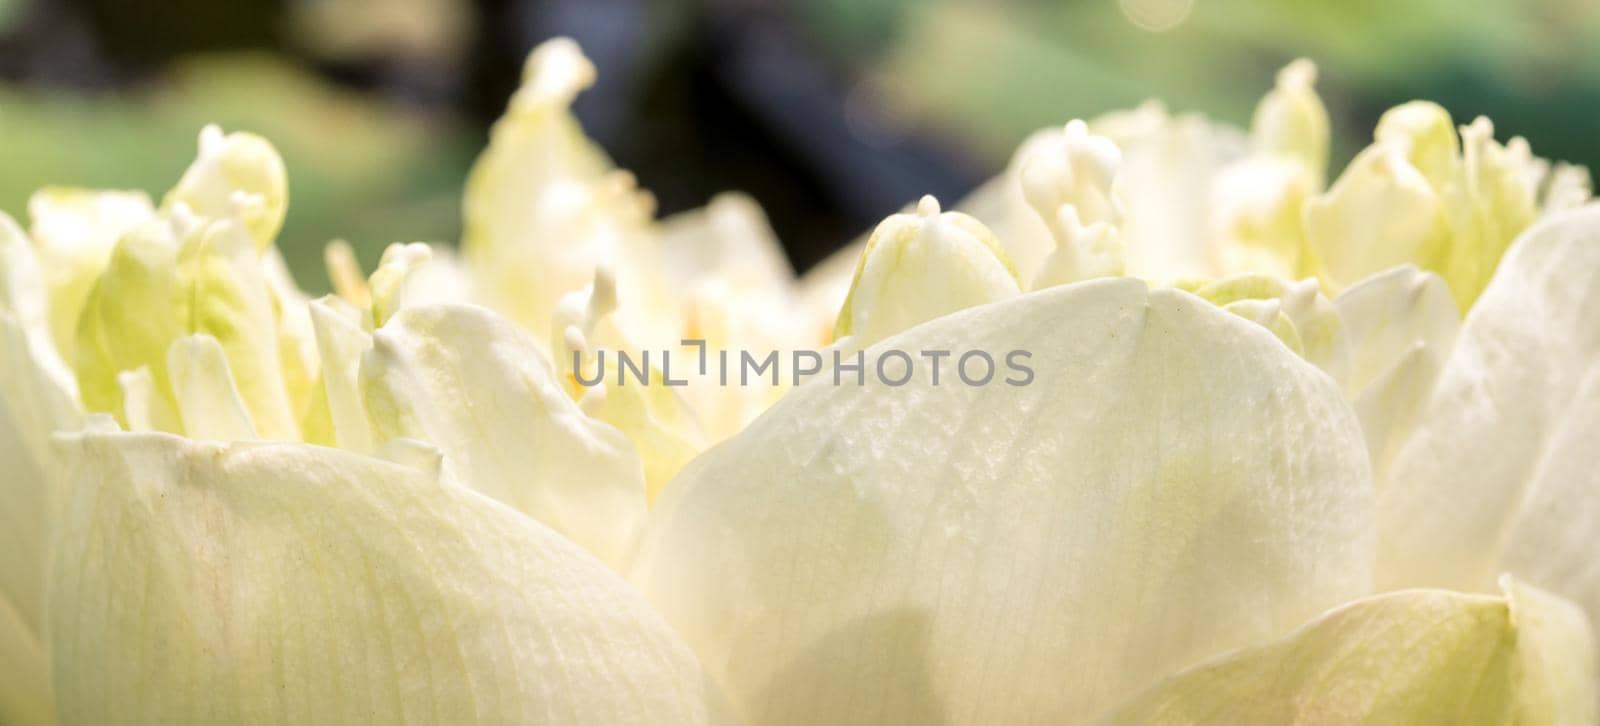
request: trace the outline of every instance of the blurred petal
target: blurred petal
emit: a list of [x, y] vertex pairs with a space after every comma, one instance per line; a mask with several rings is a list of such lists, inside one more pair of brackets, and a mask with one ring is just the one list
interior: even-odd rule
[[82, 420], [71, 375], [56, 353], [46, 309], [48, 294], [33, 247], [10, 217], [0, 212], [0, 503], [0, 617], [0, 722], [29, 724], [53, 722], [45, 660], [41, 647], [42, 624], [45, 617], [44, 573], [53, 519], [58, 503], [61, 460], [48, 442], [53, 431], [76, 428]]
[[1265, 275], [1242, 275], [1201, 285], [1192, 291], [1201, 297], [1224, 307], [1243, 301], [1270, 301], [1293, 328], [1293, 340], [1298, 343], [1290, 347], [1342, 385], [1349, 376], [1351, 342], [1345, 325], [1333, 303], [1322, 295], [1314, 280], [1291, 282]]
[[259, 249], [272, 244], [284, 220], [288, 201], [286, 173], [283, 162], [275, 148], [265, 138], [246, 132], [223, 133], [215, 124], [200, 131], [198, 156], [163, 200], [163, 211], [170, 211], [180, 203], [200, 217], [223, 218], [238, 213]]
[[120, 414], [125, 410], [116, 376], [122, 372], [148, 368], [161, 395], [171, 397], [165, 358], [170, 342], [181, 335], [184, 327], [176, 306], [181, 295], [177, 272], [178, 244], [170, 224], [162, 220], [152, 220], [130, 231], [118, 241], [102, 275], [94, 284], [77, 325], [74, 366], [84, 405], [88, 411]]
[[400, 244], [396, 243], [388, 246], [385, 250], [379, 265], [372, 275], [368, 285], [371, 297], [371, 306], [374, 326], [380, 327], [404, 304], [408, 278], [415, 272], [428, 264], [432, 254], [428, 245], [421, 243]]
[[1351, 350], [1350, 377], [1346, 384], [1362, 422], [1377, 481], [1381, 482], [1394, 446], [1409, 434], [1456, 340], [1461, 321], [1449, 289], [1437, 275], [1404, 264], [1366, 278], [1338, 295], [1334, 302], [1348, 332]]
[[66, 357], [71, 358], [77, 321], [92, 286], [109, 260], [114, 245], [123, 234], [151, 217], [154, 211], [148, 196], [144, 192], [45, 187], [29, 197], [30, 232], [41, 258], [41, 268], [49, 290], [49, 305], [52, 335]]
[[1310, 201], [1305, 208], [1306, 239], [1319, 265], [1325, 283], [1336, 291], [1376, 272], [1409, 262], [1429, 270], [1440, 270], [1448, 252], [1450, 232], [1443, 204], [1425, 175], [1407, 161], [1400, 149], [1376, 144], [1357, 155], [1327, 193]]
[[359, 374], [362, 357], [372, 344], [369, 314], [341, 298], [329, 297], [309, 303], [322, 367], [321, 380], [337, 448], [363, 453], [374, 452], [373, 429], [368, 419], [359, 384]]
[[602, 150], [586, 137], [569, 108], [576, 95], [595, 81], [595, 67], [569, 38], [557, 38], [537, 46], [527, 58], [522, 84], [492, 130], [490, 143], [473, 166], [463, 200], [464, 226], [462, 244], [465, 258], [482, 288], [483, 300], [531, 331], [547, 330], [558, 298], [587, 284], [601, 265], [616, 273], [624, 303], [617, 319], [630, 338], [646, 343], [676, 342], [678, 309], [666, 287], [666, 275], [650, 225], [654, 199], [636, 188], [632, 175], [614, 169]]
[[1238, 131], [1195, 114], [1171, 115], [1158, 104], [1147, 104], [1133, 111], [1103, 116], [1090, 122], [1092, 132], [1110, 139], [1122, 150], [1123, 159], [1113, 191], [1124, 217], [1120, 228], [1126, 251], [1127, 273], [1162, 284], [1186, 276], [1213, 276], [1218, 272], [1208, 237], [1214, 212], [1209, 192], [1219, 171], [1244, 155], [1248, 147]]
[[868, 366], [884, 350], [1029, 351], [1033, 382], [1010, 386], [1003, 367], [988, 386], [966, 385], [948, 364], [937, 387], [920, 360], [912, 383], [901, 387], [813, 384], [799, 387], [742, 433], [693, 461], [656, 503], [630, 568], [631, 576], [698, 652], [747, 720], [758, 723], [999, 723], [1080, 719], [1206, 656], [1273, 638], [1331, 606], [1371, 591], [1372, 488], [1358, 424], [1336, 384], [1261, 329], [1184, 292], [1148, 290], [1137, 280], [1109, 279], [1057, 287], [942, 317], [868, 349]]
[[380, 444], [399, 437], [429, 440], [443, 451], [446, 465], [462, 483], [509, 504], [577, 542], [607, 562], [617, 562], [645, 511], [645, 487], [638, 453], [621, 431], [586, 416], [561, 388], [547, 359], [512, 323], [482, 309], [466, 306], [434, 306], [403, 309], [373, 335], [373, 347], [360, 365], [364, 400]]
[[42, 726], [56, 723], [49, 678], [49, 667], [40, 643], [39, 634], [34, 627], [23, 621], [6, 597], [0, 595], [0, 722], [22, 726]]
[[262, 251], [260, 265], [272, 300], [281, 371], [291, 408], [298, 420], [304, 421], [316, 395], [316, 377], [319, 366], [316, 339], [307, 305], [310, 299], [295, 283], [278, 248], [270, 247]]
[[184, 435], [191, 438], [224, 441], [241, 441], [258, 438], [240, 394], [222, 347], [215, 338], [204, 334], [182, 337], [173, 342], [168, 353], [168, 367]]
[[1592, 725], [1597, 718], [1595, 647], [1591, 630], [1581, 610], [1566, 601], [1506, 579], [1502, 598], [1434, 590], [1411, 590], [1375, 596], [1332, 610], [1282, 640], [1235, 653], [1167, 680], [1099, 722], [1104, 724], [1481, 723]]
[[304, 444], [225, 444], [197, 442], [164, 435], [110, 433], [69, 438], [75, 491], [52, 573], [52, 654], [57, 702], [68, 723], [439, 723], [446, 722], [699, 724], [716, 720], [715, 694], [691, 653], [639, 596], [605, 566], [548, 529], [487, 498], [438, 477], [437, 455], [412, 445], [394, 453], [421, 468]]
[[221, 346], [253, 425], [263, 438], [298, 440], [298, 421], [283, 370], [276, 303], [258, 252], [236, 218], [202, 222], [184, 237], [177, 261], [180, 294], [176, 301], [186, 332], [212, 336]]
[[1016, 296], [1021, 291], [1018, 279], [996, 238], [980, 222], [962, 213], [942, 213], [936, 200], [924, 196], [914, 214], [893, 214], [876, 227], [859, 261], [849, 293], [839, 314], [835, 337], [852, 336], [861, 347], [922, 322], [972, 306]]
[[1600, 497], [1595, 496], [1594, 442], [1600, 439], [1600, 331], [1593, 318], [1600, 300], [1600, 206], [1591, 205], [1541, 221], [1516, 242], [1462, 326], [1457, 343], [1424, 406], [1415, 432], [1400, 445], [1380, 491], [1381, 582], [1391, 587], [1419, 585], [1471, 589], [1487, 588], [1504, 569], [1534, 584], [1578, 601], [1594, 619], [1600, 615], [1600, 565], [1593, 556], [1593, 534], [1600, 526]]
[[1284, 157], [1299, 162], [1307, 172], [1314, 186], [1320, 187], [1326, 174], [1329, 139], [1329, 121], [1327, 111], [1314, 87], [1318, 68], [1310, 61], [1301, 57], [1278, 71], [1275, 87], [1263, 97], [1255, 109], [1250, 130], [1252, 151], [1271, 156]]
[[[651, 502], [678, 471], [704, 447], [704, 434], [688, 406], [677, 392], [687, 386], [667, 384], [671, 358], [661, 352], [653, 362], [648, 351], [640, 351], [607, 319], [616, 306], [615, 281], [602, 271], [591, 285], [564, 296], [555, 313], [551, 349], [557, 352], [556, 376], [586, 415], [617, 428], [632, 442], [642, 460], [647, 502]], [[624, 353], [643, 370], [645, 381], [628, 384], [624, 377], [619, 356]], [[597, 357], [610, 350], [615, 373], [608, 378]], [[684, 358], [679, 358], [678, 374], [672, 379], [687, 385]], [[580, 385], [579, 374], [594, 385]]]

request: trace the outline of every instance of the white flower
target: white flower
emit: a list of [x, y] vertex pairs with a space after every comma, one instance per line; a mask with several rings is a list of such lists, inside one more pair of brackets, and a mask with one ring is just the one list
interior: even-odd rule
[[[1326, 189], [1328, 124], [1309, 61], [1289, 65], [1244, 132], [1152, 105], [1035, 134], [1006, 172], [948, 213], [931, 197], [883, 222], [861, 243], [797, 280], [754, 201], [735, 195], [658, 224], [647, 195], [583, 136], [568, 107], [595, 71], [570, 40], [541, 45], [466, 187], [464, 250], [396, 243], [367, 277], [342, 243], [327, 249], [336, 295], [310, 301], [290, 280], [272, 242], [289, 206], [282, 162], [263, 138], [207, 128], [198, 158], [157, 208], [141, 193], [47, 188], [31, 201], [32, 237], [0, 213], [0, 546], [0, 720], [9, 723], [1130, 723], [1597, 723], [1600, 574], [1590, 543], [1600, 527], [1594, 444], [1600, 431], [1600, 216], [1582, 171], [1537, 159], [1520, 138], [1500, 146], [1483, 119], [1458, 131], [1438, 106], [1410, 103], [1386, 114], [1372, 144]], [[912, 360], [907, 383], [730, 386], [666, 360], [695, 361], [689, 340], [712, 350], [815, 350]], [[637, 382], [588, 384], [606, 351], [658, 351]], [[1004, 375], [1019, 355], [1027, 377]]]

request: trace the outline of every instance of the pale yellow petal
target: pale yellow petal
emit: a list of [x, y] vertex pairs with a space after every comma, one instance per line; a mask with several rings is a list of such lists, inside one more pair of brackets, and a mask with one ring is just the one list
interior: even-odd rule
[[1542, 220], [1515, 242], [1492, 280], [1461, 326], [1458, 340], [1420, 414], [1415, 431], [1401, 444], [1385, 476], [1380, 499], [1381, 581], [1390, 586], [1428, 585], [1467, 589], [1489, 588], [1499, 573], [1506, 570], [1534, 584], [1577, 601], [1593, 618], [1600, 615], [1600, 569], [1593, 556], [1593, 534], [1599, 526], [1593, 444], [1600, 436], [1600, 332], [1592, 314], [1600, 302], [1600, 206], [1591, 205]]
[[1106, 725], [1275, 724], [1536, 724], [1583, 726], [1597, 720], [1595, 649], [1591, 629], [1581, 610], [1568, 602], [1507, 579], [1502, 597], [1433, 590], [1409, 590], [1363, 599], [1324, 614], [1284, 639], [1231, 654], [1168, 680], [1098, 721]]
[[416, 446], [393, 452], [404, 464], [302, 444], [218, 444], [154, 434], [111, 433], [70, 439], [75, 494], [54, 559], [50, 642], [57, 704], [66, 723], [377, 723], [698, 724], [719, 722], [716, 693], [692, 654], [640, 597], [607, 567], [546, 527], [438, 475], [438, 454]]
[[481, 308], [443, 305], [403, 309], [373, 335], [373, 349], [363, 358], [360, 375], [364, 401], [379, 444], [398, 437], [417, 438], [436, 444], [445, 455], [445, 465], [462, 483], [525, 512], [609, 562], [617, 562], [645, 511], [645, 490], [639, 454], [621, 431], [582, 412], [563, 389], [544, 354], [512, 323]]
[[[1109, 279], [1056, 287], [939, 318], [866, 349], [868, 365], [887, 350], [989, 351], [999, 369], [988, 386], [962, 383], [956, 358], [947, 359], [936, 387], [924, 359], [903, 387], [817, 380], [796, 389], [745, 431], [692, 461], [652, 510], [629, 575], [695, 648], [748, 723], [1003, 723], [1074, 720], [1108, 707], [1164, 676], [1220, 652], [1274, 638], [1329, 607], [1369, 592], [1373, 538], [1371, 485], [1358, 422], [1335, 383], [1260, 328], [1185, 292], [1147, 289], [1135, 280]], [[1009, 351], [1026, 349], [1033, 380], [1004, 365]]]
[[849, 293], [839, 313], [835, 336], [851, 335], [857, 346], [863, 346], [922, 322], [972, 306], [1016, 296], [1020, 290], [1019, 281], [997, 240], [980, 222], [962, 213], [943, 213], [932, 196], [924, 197], [915, 214], [893, 214], [877, 226], [859, 260]]

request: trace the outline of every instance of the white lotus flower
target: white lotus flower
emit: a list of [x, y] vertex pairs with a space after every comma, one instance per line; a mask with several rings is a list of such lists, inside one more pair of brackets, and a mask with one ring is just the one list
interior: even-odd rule
[[[582, 134], [567, 106], [595, 72], [570, 40], [541, 45], [467, 187], [464, 254], [416, 243], [392, 245], [369, 277], [340, 243], [327, 250], [336, 295], [311, 301], [291, 282], [272, 243], [288, 204], [283, 163], [263, 138], [206, 129], [198, 159], [156, 208], [139, 192], [49, 189], [33, 198], [31, 236], [0, 214], [0, 545], [0, 723], [428, 722], [591, 723], [1598, 723], [1595, 619], [1600, 617], [1600, 574], [1589, 543], [1600, 524], [1592, 442], [1600, 432], [1600, 329], [1585, 317], [1600, 295], [1600, 206], [1588, 206], [1584, 172], [1534, 158], [1523, 140], [1497, 144], [1486, 120], [1456, 132], [1438, 107], [1408, 103], [1383, 118], [1375, 142], [1327, 189], [1327, 120], [1308, 61], [1286, 67], [1246, 133], [1151, 105], [1038, 133], [1005, 173], [948, 213], [931, 197], [883, 222], [861, 245], [796, 279], [754, 201], [734, 195], [657, 224], [647, 197]], [[901, 355], [906, 381], [732, 387], [668, 360], [693, 361], [701, 351], [827, 349], [871, 367]], [[604, 352], [656, 350], [633, 384], [598, 376]]]

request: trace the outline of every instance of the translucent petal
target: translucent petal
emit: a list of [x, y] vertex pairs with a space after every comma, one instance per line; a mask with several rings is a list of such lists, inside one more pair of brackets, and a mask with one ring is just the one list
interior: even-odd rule
[[1362, 421], [1377, 480], [1381, 483], [1394, 445], [1409, 434], [1453, 346], [1460, 326], [1460, 318], [1449, 289], [1438, 276], [1405, 264], [1366, 278], [1338, 295], [1334, 302], [1349, 334], [1351, 353], [1350, 376], [1346, 385]]
[[912, 382], [900, 387], [821, 380], [799, 387], [739, 435], [695, 459], [656, 502], [629, 574], [686, 638], [750, 723], [1000, 723], [1073, 720], [1107, 707], [1167, 674], [1225, 650], [1276, 637], [1327, 608], [1369, 592], [1373, 546], [1371, 484], [1358, 422], [1335, 383], [1260, 328], [1185, 292], [1146, 289], [1138, 280], [1108, 279], [1057, 287], [941, 317], [867, 349], [868, 365], [885, 350], [989, 351], [1000, 366], [1010, 350], [1028, 350], [1031, 382], [1003, 366], [987, 386], [962, 384], [948, 360], [937, 387], [920, 359]]
[[1127, 253], [1127, 273], [1163, 284], [1187, 275], [1215, 276], [1219, 272], [1209, 238], [1214, 210], [1210, 196], [1217, 173], [1246, 154], [1248, 147], [1240, 132], [1195, 114], [1171, 115], [1157, 104], [1148, 104], [1133, 111], [1107, 115], [1090, 122], [1092, 132], [1110, 138], [1124, 153], [1113, 192], [1125, 218], [1120, 228]]
[[179, 295], [175, 301], [185, 332], [212, 336], [221, 345], [255, 429], [265, 438], [296, 441], [299, 437], [298, 419], [283, 370], [278, 330], [278, 307], [258, 252], [236, 218], [201, 222], [184, 237], [177, 260]]
[[1316, 65], [1304, 58], [1292, 62], [1278, 72], [1275, 86], [1257, 105], [1252, 118], [1250, 133], [1252, 150], [1257, 153], [1293, 159], [1302, 165], [1314, 186], [1321, 187], [1326, 174], [1329, 139], [1329, 121], [1327, 111], [1314, 87], [1317, 74]]
[[1272, 330], [1279, 324], [1277, 318], [1280, 313], [1292, 327], [1292, 336], [1275, 329], [1275, 334], [1286, 342], [1294, 341], [1289, 347], [1329, 374], [1336, 381], [1343, 384], [1349, 376], [1351, 345], [1345, 325], [1332, 301], [1323, 296], [1316, 282], [1312, 280], [1293, 282], [1265, 275], [1242, 275], [1195, 286], [1194, 293], [1218, 305], [1230, 306], [1247, 301], [1271, 301], [1276, 307], [1263, 320], [1246, 315]]
[[200, 217], [223, 218], [238, 214], [259, 249], [272, 245], [284, 220], [288, 201], [286, 172], [282, 159], [270, 142], [259, 136], [246, 132], [223, 133], [216, 125], [210, 125], [200, 131], [198, 156], [163, 200], [162, 209], [169, 212], [181, 204]]
[[76, 428], [82, 420], [71, 376], [55, 349], [46, 310], [48, 294], [33, 247], [10, 217], [0, 212], [0, 503], [0, 627], [0, 723], [41, 724], [53, 722], [45, 658], [41, 647], [42, 625], [48, 611], [44, 599], [46, 557], [61, 490], [59, 479], [62, 462], [48, 441], [53, 431]]
[[637, 189], [632, 175], [614, 169], [605, 154], [585, 136], [569, 107], [576, 95], [595, 81], [595, 68], [570, 39], [558, 38], [539, 45], [528, 57], [522, 82], [503, 117], [494, 124], [489, 144], [473, 166], [463, 200], [464, 228], [462, 242], [465, 258], [481, 288], [484, 301], [533, 331], [547, 330], [559, 297], [590, 282], [597, 267], [606, 266], [617, 276], [624, 301], [617, 320], [631, 338], [650, 345], [675, 341], [680, 326], [650, 221], [654, 208], [653, 198]]
[[391, 450], [400, 463], [302, 444], [220, 444], [153, 434], [109, 433], [68, 439], [75, 492], [52, 572], [51, 656], [58, 705], [68, 723], [638, 723], [695, 724], [719, 721], [718, 699], [691, 652], [627, 584], [598, 561], [546, 527], [438, 475], [438, 455], [416, 445]]
[[852, 336], [858, 345], [865, 345], [922, 322], [961, 309], [1014, 296], [1020, 291], [1019, 280], [995, 237], [980, 222], [962, 213], [943, 213], [932, 196], [924, 197], [915, 214], [893, 214], [876, 227], [859, 261], [850, 291], [839, 314], [835, 337]]
[[1408, 161], [1400, 149], [1386, 145], [1375, 145], [1358, 154], [1327, 193], [1308, 202], [1305, 212], [1306, 239], [1325, 282], [1336, 291], [1378, 271], [1409, 262], [1430, 270], [1442, 269], [1452, 238], [1444, 204], [1426, 176]]
[[379, 265], [371, 277], [369, 285], [374, 326], [380, 327], [403, 305], [408, 279], [414, 272], [427, 265], [432, 255], [430, 248], [424, 243], [396, 244], [386, 247]]
[[[643, 351], [631, 342], [607, 319], [617, 304], [613, 280], [602, 271], [590, 286], [564, 297], [555, 312], [551, 348], [557, 352], [556, 378], [588, 416], [617, 428], [630, 440], [642, 459], [647, 501], [652, 501], [678, 471], [705, 446], [705, 436], [696, 417], [679, 393], [690, 383], [709, 384], [704, 377], [691, 381], [685, 368], [693, 366], [680, 355], [676, 374], [672, 373], [672, 359], [667, 353]], [[643, 371], [644, 383], [624, 372], [621, 354]], [[612, 360], [608, 371], [601, 368], [599, 357], [608, 353]], [[579, 373], [590, 385], [580, 384]]]
[[1411, 590], [1380, 595], [1345, 605], [1317, 618], [1289, 636], [1269, 644], [1240, 651], [1174, 677], [1144, 693], [1099, 722], [1105, 724], [1167, 724], [1438, 723], [1583, 725], [1597, 720], [1595, 649], [1591, 629], [1582, 612], [1570, 603], [1507, 579], [1502, 598], [1437, 590]]
[[257, 433], [242, 399], [221, 344], [213, 337], [204, 334], [181, 337], [173, 342], [168, 353], [168, 365], [179, 416], [182, 422], [184, 435], [191, 438], [224, 441], [243, 441], [257, 438]]
[[1401, 444], [1385, 477], [1380, 502], [1382, 582], [1390, 586], [1426, 585], [1470, 589], [1489, 588], [1498, 573], [1506, 570], [1539, 586], [1576, 600], [1594, 618], [1600, 615], [1600, 569], [1593, 558], [1593, 534], [1599, 526], [1593, 442], [1600, 439], [1600, 330], [1592, 317], [1600, 299], [1600, 205], [1548, 217], [1525, 233], [1512, 247], [1460, 330], [1459, 338], [1421, 412], [1415, 432]]
[[364, 401], [380, 445], [394, 438], [414, 438], [432, 442], [444, 452], [446, 466], [462, 483], [509, 504], [577, 542], [608, 562], [616, 562], [645, 512], [645, 488], [639, 454], [621, 431], [585, 415], [563, 390], [544, 354], [512, 323], [480, 308], [443, 305], [403, 309], [373, 335], [373, 347], [363, 360], [360, 373]]
[[336, 444], [341, 449], [364, 453], [375, 451], [373, 430], [367, 416], [360, 389], [359, 374], [362, 357], [371, 346], [370, 315], [341, 298], [331, 296], [309, 304], [321, 361], [321, 380]]
[[154, 211], [148, 196], [144, 192], [45, 187], [29, 197], [30, 233], [42, 259], [41, 269], [49, 291], [51, 330], [64, 355], [70, 359], [76, 325], [91, 288], [109, 260], [113, 246], [124, 233], [151, 217]]
[[43, 726], [56, 723], [49, 680], [48, 664], [36, 630], [22, 621], [5, 595], [0, 594], [0, 722], [22, 726]]
[[74, 367], [85, 408], [90, 411], [120, 414], [124, 409], [116, 376], [122, 372], [148, 368], [161, 395], [171, 397], [166, 365], [167, 347], [185, 331], [176, 306], [181, 295], [177, 272], [178, 243], [169, 224], [154, 219], [127, 233], [116, 245], [104, 271], [91, 290], [77, 326]]

